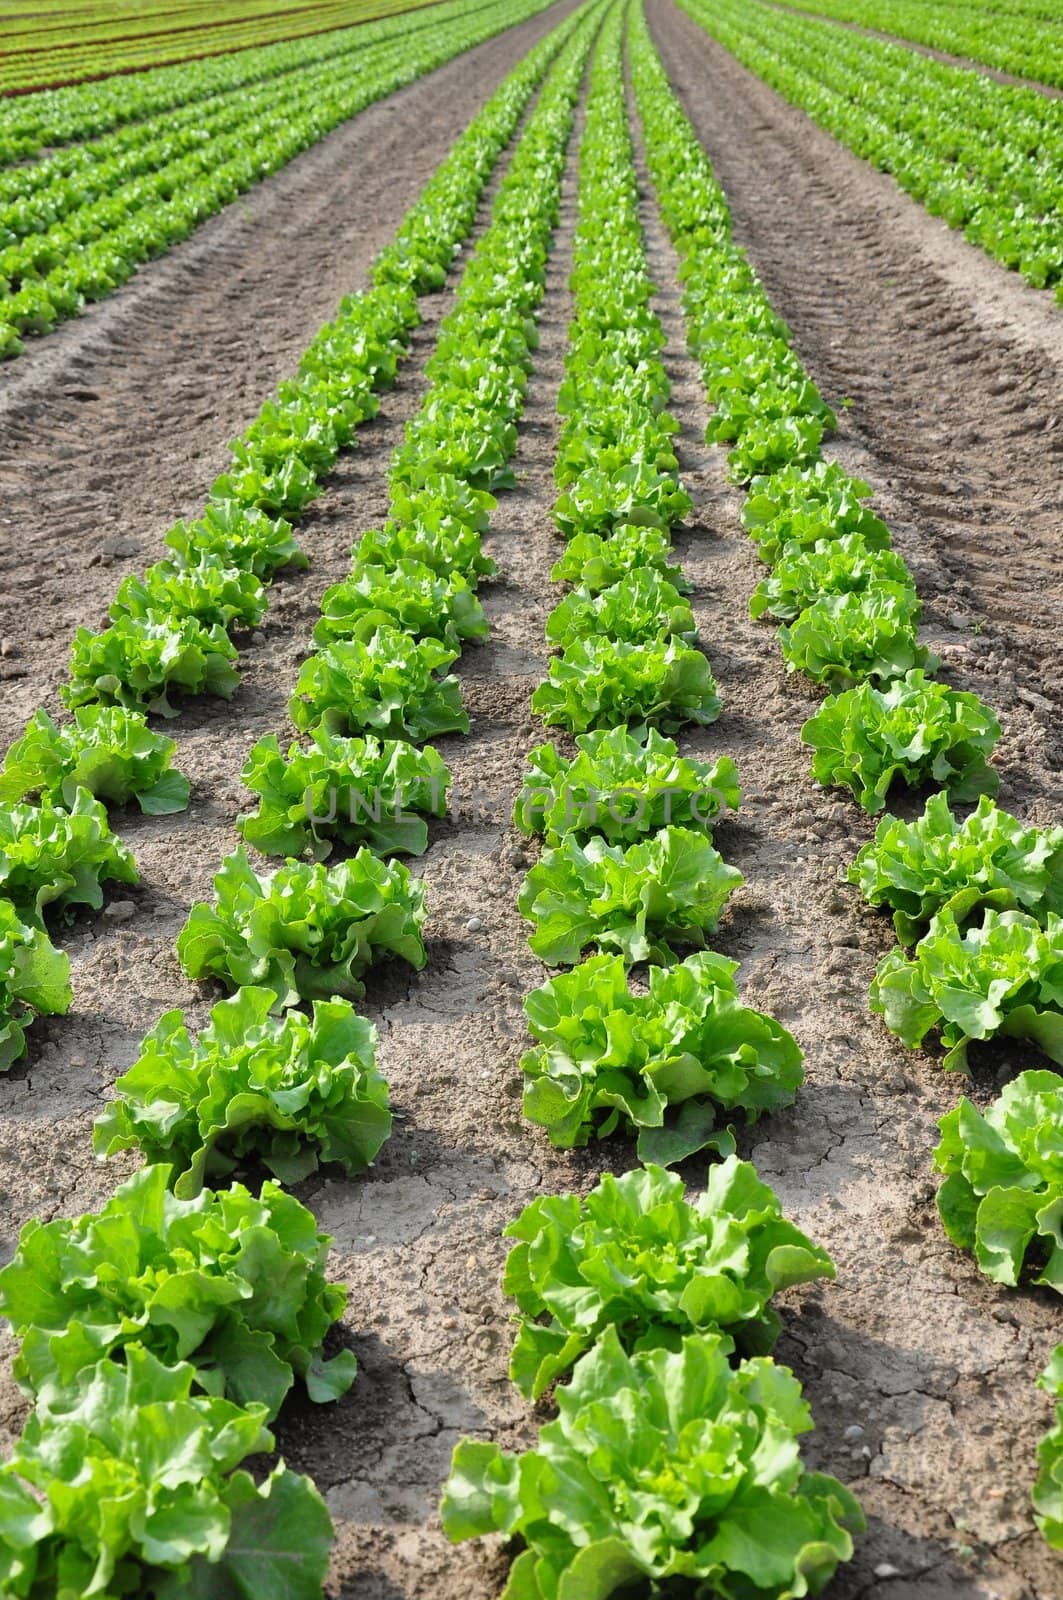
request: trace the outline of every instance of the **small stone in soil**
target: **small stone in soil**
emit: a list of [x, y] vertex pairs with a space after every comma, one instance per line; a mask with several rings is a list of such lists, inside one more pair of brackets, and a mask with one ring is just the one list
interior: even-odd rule
[[108, 918], [115, 921], [124, 921], [134, 917], [136, 910], [136, 904], [131, 901], [117, 901], [109, 904], [104, 908], [103, 915]]
[[477, 916], [470, 917], [466, 924], [467, 931], [474, 933], [481, 931], [483, 927], [483, 922], [481, 918]]

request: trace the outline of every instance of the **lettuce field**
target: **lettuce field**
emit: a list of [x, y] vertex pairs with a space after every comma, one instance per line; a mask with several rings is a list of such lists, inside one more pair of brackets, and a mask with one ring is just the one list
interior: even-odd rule
[[38, 3], [0, 14], [0, 1146], [0, 1600], [1031, 1600], [1063, 1596], [1063, 316], [1059, 0], [784, 0], [308, 0], [289, 6]]

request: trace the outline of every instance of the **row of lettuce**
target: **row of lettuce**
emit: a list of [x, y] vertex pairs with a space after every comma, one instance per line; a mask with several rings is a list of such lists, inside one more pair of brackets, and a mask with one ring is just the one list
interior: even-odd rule
[[[344, 1312], [345, 1292], [324, 1277], [328, 1240], [285, 1188], [324, 1159], [363, 1172], [391, 1130], [387, 1087], [375, 1066], [375, 1029], [353, 1009], [370, 966], [384, 955], [424, 965], [424, 888], [392, 853], [426, 848], [424, 815], [409, 816], [397, 832], [359, 834], [358, 812], [307, 817], [305, 762], [364, 796], [387, 784], [409, 812], [438, 813], [445, 804], [446, 768], [415, 725], [427, 698], [435, 697], [437, 732], [467, 728], [455, 681], [438, 678], [458, 639], [483, 633], [475, 581], [488, 568], [479, 541], [504, 459], [484, 468], [466, 448], [505, 385], [516, 418], [568, 134], [595, 19], [576, 15], [531, 54], [473, 122], [377, 263], [370, 292], [350, 299], [314, 343], [297, 381], [266, 408], [274, 454], [227, 476], [201, 521], [175, 530], [165, 576], [215, 606], [220, 583], [197, 573], [205, 552], [230, 586], [303, 560], [273, 497], [296, 494], [304, 504], [393, 373], [418, 315], [416, 297], [438, 287], [474, 219], [487, 179], [552, 65], [439, 340], [437, 378], [392, 464], [392, 514], [385, 531], [358, 544], [342, 612], [331, 589], [322, 612], [334, 669], [351, 659], [350, 692], [329, 702], [345, 733], [314, 717], [303, 677], [292, 704], [312, 740], [283, 759], [275, 739], [262, 742], [247, 764], [263, 803], [243, 824], [263, 850], [324, 855], [334, 843], [360, 847], [335, 866], [291, 856], [275, 873], [257, 874], [241, 848], [222, 865], [214, 906], [194, 906], [177, 948], [189, 975], [216, 977], [230, 993], [196, 1037], [178, 1010], [162, 1018], [96, 1126], [96, 1149], [140, 1148], [148, 1162], [96, 1215], [26, 1225], [14, 1261], [0, 1275], [0, 1306], [20, 1339], [16, 1373], [35, 1409], [0, 1479], [0, 1588], [25, 1600], [73, 1594], [320, 1598], [332, 1525], [314, 1485], [280, 1463], [259, 1482], [240, 1463], [274, 1447], [268, 1426], [296, 1379], [314, 1402], [335, 1401], [352, 1384], [357, 1362], [334, 1333], [330, 1358], [322, 1343]], [[75, 723], [59, 730], [39, 716], [5, 762], [4, 783], [39, 794], [37, 804], [10, 807], [33, 846], [30, 813], [60, 821], [89, 814], [117, 852], [102, 807], [77, 780], [97, 778], [115, 804], [137, 794], [150, 811], [176, 810], [188, 793], [144, 716], [169, 693], [232, 692], [202, 668], [186, 682], [161, 671], [144, 678], [115, 652], [111, 671], [72, 678]], [[273, 1171], [257, 1196], [239, 1183], [205, 1188], [247, 1161]], [[67, 858], [64, 870], [97, 901], [103, 869]], [[180, 619], [153, 612], [153, 627], [203, 626], [195, 608]], [[46, 940], [39, 914], [20, 904], [21, 927]], [[409, 608], [429, 607], [425, 631], [409, 635]]]
[[106, 12], [77, 11], [58, 20], [60, 13], [23, 13], [5, 18], [5, 58], [0, 67], [0, 94], [25, 94], [102, 79], [113, 91], [113, 77], [141, 69], [199, 60], [227, 52], [256, 53], [269, 49], [271, 41], [288, 41], [304, 35], [320, 36], [325, 30], [351, 30], [350, 25], [417, 8], [433, 0], [315, 0], [275, 13], [264, 6], [248, 5], [245, 0], [225, 0], [205, 14], [167, 7], [109, 7]]
[[1055, 287], [1063, 295], [1063, 233], [1058, 175], [1063, 145], [1063, 103], [1032, 88], [1004, 84], [980, 72], [942, 63], [908, 47], [871, 37], [822, 19], [796, 14], [759, 0], [679, 0], [684, 10], [743, 64], [859, 156], [891, 175], [905, 191], [983, 250], [1038, 288]]
[[[442, 1502], [443, 1526], [454, 1541], [498, 1531], [521, 1541], [504, 1596], [581, 1596], [692, 1581], [707, 1592], [777, 1597], [817, 1592], [852, 1551], [852, 1533], [864, 1525], [856, 1500], [837, 1480], [804, 1470], [797, 1440], [813, 1424], [796, 1378], [769, 1356], [782, 1323], [770, 1302], [777, 1289], [834, 1275], [829, 1257], [783, 1216], [778, 1199], [715, 1122], [720, 1112], [747, 1120], [792, 1101], [803, 1074], [800, 1048], [776, 1021], [740, 1005], [731, 961], [702, 948], [680, 961], [678, 947], [705, 946], [740, 876], [712, 846], [712, 826], [739, 803], [737, 772], [727, 756], [711, 764], [681, 756], [669, 731], [715, 720], [721, 706], [669, 538], [692, 504], [678, 476], [661, 325], [652, 307], [623, 80], [624, 7], [612, 8], [592, 65], [580, 162], [572, 286], [575, 304], [561, 392], [554, 520], [566, 543], [554, 576], [573, 585], [548, 617], [545, 639], [559, 648], [530, 704], [546, 724], [576, 737], [531, 750], [516, 809], [517, 825], [545, 845], [519, 894], [534, 950], [548, 965], [570, 967], [528, 994], [524, 1007], [535, 1044], [522, 1061], [525, 1115], [562, 1148], [637, 1133], [640, 1166], [580, 1194], [540, 1195], [511, 1223], [504, 1283], [518, 1320], [509, 1374], [529, 1401], [552, 1391], [558, 1414], [519, 1456], [477, 1438], [458, 1444]], [[709, 1147], [723, 1156], [695, 1199], [667, 1165]], [[651, 962], [648, 994], [630, 976], [639, 962]]]
[[[920, 609], [913, 582], [884, 525], [865, 504], [870, 489], [824, 457], [820, 444], [831, 420], [757, 278], [733, 240], [724, 196], [650, 46], [644, 20], [636, 22], [632, 63], [652, 174], [666, 224], [680, 257], [690, 348], [700, 364], [713, 413], [708, 437], [729, 444], [729, 474], [745, 491], [743, 521], [770, 571], [751, 598], [751, 613], [780, 619], [779, 642], [788, 667], [833, 690], [803, 729], [820, 785], [847, 787], [866, 813], [882, 812], [891, 789], [936, 790], [913, 822], [886, 815], [846, 873], [871, 905], [891, 910], [900, 945], [881, 960], [870, 992], [871, 1007], [909, 1048], [939, 1038], [946, 1069], [967, 1070], [969, 1044], [995, 1038], [1023, 1041], [1063, 1067], [1063, 828], [1026, 825], [995, 805], [999, 774], [989, 761], [1001, 733], [996, 716], [978, 697], [946, 686], [916, 635]], [[934, 1162], [945, 1175], [937, 1203], [948, 1234], [994, 1282], [1015, 1286], [1022, 1280], [1063, 1290], [1063, 1262], [1056, 1221], [1063, 1198], [1059, 1151], [1063, 1122], [1063, 1076], [1037, 1069], [1021, 1072], [984, 1115], [966, 1097], [943, 1120]], [[1041, 1470], [1033, 1491], [1036, 1520], [1048, 1542], [1063, 1549], [1063, 1346], [1040, 1381], [1059, 1401], [1056, 1426], [1041, 1446]], [[956, 802], [978, 803], [965, 817], [951, 809]]]
[[455, 4], [434, 8], [401, 31], [386, 30], [380, 40], [343, 37], [332, 50], [319, 51], [306, 63], [243, 82], [191, 101], [182, 109], [167, 108], [94, 141], [62, 149], [34, 164], [0, 172], [0, 357], [21, 354], [26, 336], [42, 336], [89, 304], [107, 297], [143, 265], [192, 233], [205, 220], [372, 103], [543, 8], [543, 0], [499, 0], [483, 6], [460, 0]]

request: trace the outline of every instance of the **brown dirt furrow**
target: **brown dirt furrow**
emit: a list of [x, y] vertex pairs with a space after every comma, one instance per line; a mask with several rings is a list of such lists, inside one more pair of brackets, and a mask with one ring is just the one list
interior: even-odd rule
[[[807, 1052], [807, 1080], [794, 1108], [759, 1126], [740, 1146], [779, 1192], [790, 1214], [833, 1254], [837, 1284], [787, 1296], [787, 1325], [776, 1353], [801, 1376], [818, 1426], [806, 1450], [813, 1464], [850, 1482], [867, 1509], [870, 1530], [829, 1591], [841, 1600], [1051, 1599], [1059, 1591], [1056, 1561], [1032, 1526], [1028, 1502], [1037, 1445], [1050, 1414], [1033, 1381], [1058, 1339], [1058, 1310], [1048, 1294], [1016, 1295], [983, 1282], [971, 1261], [950, 1247], [936, 1214], [932, 1157], [937, 1119], [965, 1089], [982, 1101], [1020, 1067], [1044, 1064], [1033, 1051], [981, 1055], [973, 1085], [945, 1077], [932, 1054], [906, 1052], [866, 1010], [874, 964], [893, 942], [890, 924], [864, 906], [838, 875], [874, 828], [850, 800], [814, 788], [799, 731], [819, 696], [803, 679], [786, 676], [771, 627], [749, 621], [747, 600], [763, 570], [740, 526], [741, 496], [726, 482], [724, 452], [702, 444], [706, 416], [699, 374], [685, 355], [673, 251], [648, 211], [651, 252], [670, 348], [684, 477], [698, 508], [687, 539], [677, 542], [684, 567], [704, 598], [699, 620], [725, 705], [717, 726], [686, 741], [700, 753], [726, 748], [737, 760], [745, 795], [741, 814], [716, 831], [719, 848], [746, 873], [747, 884], [716, 946], [741, 961], [745, 999], [785, 1021]], [[946, 658], [952, 682], [985, 694], [1004, 718], [1002, 802], [1044, 816], [1057, 789], [1039, 708], [1018, 702], [1010, 635], [978, 636], [953, 625], [954, 551], [928, 529], [899, 463], [887, 473], [878, 437], [864, 432], [870, 383], [845, 419], [836, 452], [850, 469], [889, 487], [879, 500], [923, 593], [931, 597], [927, 638]], [[765, 204], [762, 235], [750, 238], [748, 217], [774, 190], [752, 123], [767, 113], [732, 102], [685, 35], [677, 44], [670, 9], [650, 11], [669, 66], [723, 179], [751, 254], [821, 381], [847, 357], [846, 296], [833, 284], [835, 328], [828, 336], [810, 293], [802, 294], [788, 251], [820, 275], [811, 231], [820, 223], [825, 254], [831, 243], [823, 217], [805, 222], [796, 152], [788, 222]], [[887, 351], [876, 347], [865, 359], [884, 389], [895, 383]], [[710, 139], [698, 114], [704, 104], [727, 128]], [[760, 175], [734, 170], [748, 138]]]
[[988, 64], [942, 50], [899, 35], [819, 12], [814, 6], [800, 8], [771, 0], [767, 1], [771, 5], [785, 14], [796, 14], [844, 28], [872, 39], [906, 48], [943, 64], [979, 73], [1000, 83], [1032, 90], [1049, 98], [1063, 98], [1063, 89], [999, 69]]
[[463, 55], [340, 127], [148, 267], [112, 297], [64, 326], [0, 372], [0, 682], [0, 739], [6, 745], [38, 703], [54, 707], [75, 627], [100, 625], [120, 576], [159, 557], [164, 533], [176, 518], [197, 514], [214, 479], [227, 465], [226, 443], [247, 426], [276, 382], [293, 371], [303, 350], [345, 294], [363, 286], [372, 260], [469, 120], [530, 48], [572, 8], [562, 0], [544, 13]]
[[897, 526], [910, 530], [914, 560], [935, 559], [946, 577], [928, 596], [951, 626], [949, 645], [1002, 679], [991, 696], [1005, 712], [1016, 693], [1038, 695], [1037, 757], [1056, 770], [1063, 760], [1054, 710], [1063, 696], [1058, 637], [1063, 588], [1060, 398], [1063, 393], [1063, 318], [1047, 299], [981, 256], [746, 71], [668, 0], [650, 0], [648, 14], [669, 71], [729, 197], [737, 235], [795, 333], [795, 345], [827, 395], [853, 405], [842, 419], [841, 438], [866, 453], [867, 470]]

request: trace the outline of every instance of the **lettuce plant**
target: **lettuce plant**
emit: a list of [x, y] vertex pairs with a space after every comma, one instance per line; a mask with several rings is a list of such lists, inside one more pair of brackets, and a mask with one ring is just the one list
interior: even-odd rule
[[807, 607], [791, 624], [780, 627], [779, 636], [783, 656], [789, 671], [799, 670], [815, 682], [841, 688], [873, 678], [885, 683], [901, 677], [915, 668], [935, 669], [939, 661], [916, 639], [920, 606], [913, 588], [882, 581], [858, 594], [827, 595]]
[[873, 814], [883, 809], [891, 785], [897, 778], [913, 789], [933, 782], [947, 789], [956, 800], [974, 800], [980, 794], [995, 794], [1000, 776], [986, 763], [1000, 736], [1000, 726], [993, 712], [976, 696], [928, 680], [918, 667], [880, 689], [867, 683], [828, 698], [802, 730], [802, 738], [814, 751], [812, 774], [820, 784], [848, 786], [864, 809]]
[[[749, 603], [750, 615], [755, 618], [768, 614], [782, 621], [791, 621], [822, 598], [865, 593], [884, 584], [912, 591], [910, 573], [902, 558], [892, 550], [872, 547], [862, 533], [851, 533], [832, 538], [820, 538], [811, 546], [795, 543], [783, 547], [770, 574], [759, 583]], [[912, 614], [917, 615], [917, 603], [913, 592]]]
[[429, 521], [414, 521], [410, 523], [389, 522], [383, 531], [373, 530], [365, 532], [354, 548], [355, 560], [363, 566], [378, 566], [390, 570], [409, 560], [425, 566], [444, 579], [459, 575], [472, 587], [481, 577], [492, 575], [496, 570], [495, 562], [483, 553], [480, 533], [477, 529], [458, 521], [440, 518], [443, 525], [437, 530]]
[[379, 626], [393, 627], [419, 638], [434, 638], [460, 650], [462, 641], [487, 637], [488, 625], [482, 607], [465, 578], [458, 572], [443, 576], [416, 560], [403, 560], [391, 567], [357, 564], [351, 576], [326, 591], [321, 602], [321, 618], [314, 628], [314, 642], [320, 645], [353, 637], [367, 640]]
[[717, 719], [722, 706], [708, 660], [700, 651], [676, 641], [630, 644], [601, 638], [572, 643], [561, 656], [551, 660], [547, 679], [533, 692], [531, 708], [549, 726], [562, 726], [575, 733], [627, 723], [633, 726], [656, 726], [670, 732], [689, 722], [708, 724]]
[[166, 1013], [143, 1041], [139, 1059], [116, 1082], [117, 1097], [96, 1120], [93, 1146], [102, 1157], [130, 1147], [139, 1148], [148, 1161], [168, 1164], [175, 1193], [185, 1199], [199, 1194], [204, 1184], [250, 1161], [261, 1161], [283, 1184], [297, 1183], [316, 1170], [320, 1161], [341, 1163], [349, 1173], [368, 1168], [391, 1132], [388, 1088], [375, 1066], [376, 1029], [343, 1000], [314, 1001], [311, 1017], [290, 1010], [281, 1018], [269, 1014], [276, 997], [271, 989], [245, 986], [212, 1008], [210, 1024], [193, 1038], [179, 1009]]
[[11, 1459], [0, 1468], [0, 1587], [11, 1600], [65, 1600], [68, 1595], [102, 1600], [248, 1600], [282, 1593], [286, 1600], [320, 1600], [332, 1536], [331, 1518], [311, 1481], [279, 1465], [259, 1484], [239, 1463], [274, 1447], [263, 1404], [241, 1409], [222, 1397], [191, 1394], [194, 1372], [190, 1365], [166, 1366], [137, 1344], [128, 1346], [124, 1364], [105, 1360], [85, 1372], [75, 1403], [62, 1410], [32, 1415]]
[[794, 462], [810, 463], [818, 456], [826, 428], [824, 417], [797, 412], [761, 416], [751, 419], [743, 431], [740, 439], [728, 453], [728, 473], [733, 483], [745, 484], [759, 475], [770, 473], [782, 465]]
[[399, 862], [383, 862], [366, 848], [333, 868], [290, 861], [271, 875], [255, 874], [242, 847], [226, 858], [214, 881], [216, 904], [195, 903], [177, 941], [177, 952], [186, 974], [193, 979], [217, 978], [232, 991], [248, 984], [267, 986], [275, 995], [278, 1008], [315, 998], [359, 998], [364, 994], [363, 973], [384, 956], [400, 957], [419, 971], [427, 961], [422, 934], [426, 914], [423, 885]]
[[1063, 1343], [1056, 1349], [1046, 1369], [1038, 1378], [1038, 1385], [1055, 1400], [1055, 1423], [1038, 1445], [1039, 1472], [1032, 1491], [1035, 1521], [1047, 1543], [1054, 1549], [1063, 1550]]
[[451, 774], [432, 746], [419, 749], [405, 741], [339, 737], [320, 727], [314, 730], [308, 749], [293, 742], [285, 758], [274, 735], [267, 735], [252, 748], [242, 773], [243, 783], [261, 798], [258, 809], [237, 821], [242, 836], [265, 855], [299, 855], [309, 849], [318, 860], [327, 857], [335, 839], [352, 848], [366, 844], [376, 855], [423, 854], [429, 840], [425, 816], [444, 817]]
[[1063, 918], [1048, 912], [1043, 927], [1032, 917], [1020, 911], [988, 911], [980, 924], [962, 930], [954, 914], [945, 909], [933, 917], [928, 931], [910, 958], [898, 948], [881, 960], [871, 987], [870, 1008], [882, 1015], [888, 1028], [910, 1047], [919, 1047], [931, 1029], [940, 1028], [946, 1069], [967, 1070], [968, 1042], [997, 1036], [1031, 1039], [1051, 1059], [1063, 1066]]
[[674, 553], [668, 534], [662, 530], [630, 524], [615, 526], [609, 535], [589, 533], [577, 535], [568, 542], [564, 553], [552, 568], [551, 579], [555, 582], [571, 582], [594, 594], [610, 588], [631, 574], [642, 570], [655, 572], [681, 592], [690, 590], [680, 567], [670, 561]]
[[0, 897], [0, 1071], [6, 1070], [26, 1054], [26, 1031], [36, 1015], [66, 1014], [72, 1000], [68, 956], [53, 946], [46, 933], [37, 925], [23, 921], [10, 901]]
[[741, 803], [737, 769], [728, 756], [711, 763], [680, 757], [675, 743], [651, 728], [640, 738], [621, 727], [580, 735], [575, 740], [578, 753], [572, 760], [562, 756], [552, 742], [537, 746], [527, 755], [528, 766], [514, 807], [514, 822], [526, 834], [541, 833], [547, 846], [555, 846], [570, 832], [582, 837], [598, 833], [612, 844], [628, 843], [670, 824], [707, 830], [726, 811], [736, 811]]
[[175, 553], [179, 564], [192, 568], [208, 557], [216, 558], [227, 566], [237, 567], [267, 581], [280, 568], [295, 570], [308, 568], [308, 558], [292, 535], [291, 525], [260, 510], [229, 501], [208, 504], [202, 516], [189, 524], [179, 522], [168, 532], [165, 542]]
[[681, 827], [666, 827], [652, 838], [623, 849], [594, 836], [584, 846], [568, 834], [557, 848], [547, 850], [526, 877], [518, 898], [519, 909], [535, 928], [528, 944], [548, 965], [576, 964], [585, 946], [595, 944], [607, 950], [619, 950], [628, 964], [640, 961], [667, 963], [674, 959], [673, 943], [704, 948], [707, 934], [714, 930], [729, 895], [745, 880], [739, 870], [727, 865], [703, 834]]
[[690, 605], [671, 584], [649, 568], [626, 575], [618, 584], [596, 594], [580, 589], [573, 590], [550, 612], [546, 627], [546, 641], [561, 648], [598, 636], [638, 644], [674, 637], [692, 641], [696, 635], [697, 627]]
[[345, 1290], [326, 1281], [324, 1271], [330, 1238], [318, 1232], [311, 1212], [269, 1180], [257, 1198], [241, 1185], [182, 1201], [168, 1191], [169, 1166], [145, 1166], [123, 1185], [98, 1213], [24, 1225], [14, 1258], [0, 1273], [0, 1307], [22, 1344], [14, 1369], [18, 1382], [46, 1408], [63, 1409], [84, 1371], [106, 1356], [118, 1361], [136, 1344], [167, 1365], [190, 1361], [199, 1388], [243, 1405], [262, 1401], [265, 1415], [274, 1416], [297, 1375], [313, 1401], [324, 1402], [347, 1392], [357, 1368], [349, 1350], [326, 1361], [320, 1345], [345, 1308]]
[[938, 1122], [942, 1137], [934, 1153], [935, 1164], [946, 1176], [937, 1196], [938, 1208], [950, 1239], [961, 1248], [972, 1251], [982, 1272], [994, 1282], [1016, 1286], [1026, 1264], [1034, 1270], [1033, 1281], [1063, 1293], [1063, 1247], [1057, 1221], [1063, 1204], [1063, 1078], [1051, 1071], [1024, 1071], [1010, 1082], [984, 1114], [965, 1097]]
[[863, 847], [848, 870], [849, 881], [859, 886], [869, 904], [890, 907], [899, 940], [913, 945], [923, 934], [935, 913], [948, 909], [960, 924], [977, 908], [1022, 909], [1041, 921], [1047, 913], [1063, 914], [1063, 826], [1043, 828], [1023, 824], [983, 795], [973, 813], [961, 821], [950, 809], [946, 794], [930, 796], [921, 817], [910, 823], [888, 816], [879, 823], [874, 840]]
[[273, 518], [299, 517], [308, 504], [322, 492], [317, 473], [295, 455], [279, 456], [272, 450], [263, 450], [236, 440], [232, 447], [233, 462], [229, 471], [216, 479], [211, 488], [211, 499], [216, 503], [234, 503], [240, 506], [259, 510]]
[[108, 806], [121, 806], [135, 799], [144, 814], [163, 815], [184, 810], [189, 798], [189, 780], [169, 766], [176, 747], [175, 742], [149, 729], [142, 714], [117, 706], [87, 705], [76, 709], [73, 723], [59, 728], [42, 708], [35, 712], [22, 736], [8, 748], [0, 778], [0, 803], [8, 805], [31, 795], [53, 806], [73, 806], [80, 788]]
[[734, 979], [737, 963], [712, 952], [697, 952], [674, 966], [651, 968], [647, 995], [631, 992], [622, 956], [596, 955], [531, 992], [524, 1003], [529, 1029], [538, 1043], [522, 1057], [525, 1117], [547, 1131], [553, 1145], [567, 1149], [621, 1131], [637, 1131], [639, 1159], [670, 1164], [709, 1144], [722, 1149], [725, 1136], [713, 1133], [718, 1109], [742, 1112], [746, 1123], [792, 1102], [803, 1079], [802, 1052], [791, 1034], [774, 1019], [742, 1005]]
[[666, 530], [688, 515], [694, 503], [671, 471], [662, 471], [650, 463], [635, 461], [608, 472], [599, 468], [588, 469], [560, 495], [554, 507], [554, 519], [563, 536], [607, 532], [619, 525], [635, 523]]
[[454, 661], [457, 651], [436, 639], [415, 639], [393, 627], [382, 626], [366, 641], [351, 639], [336, 642], [304, 661], [288, 711], [297, 729], [305, 732], [321, 724], [330, 733], [373, 733], [417, 742], [448, 732], [469, 732], [469, 719], [462, 706], [460, 683], [453, 674], [440, 678], [436, 674]]
[[248, 628], [256, 627], [269, 608], [263, 585], [254, 573], [227, 564], [224, 556], [207, 553], [193, 563], [183, 565], [170, 561], [162, 561], [149, 568], [142, 577], [131, 575], [124, 579], [110, 608], [110, 617], [116, 621], [121, 617], [146, 618], [154, 614], [171, 616], [174, 620], [191, 616], [206, 627], [219, 626], [227, 629], [236, 624]]
[[139, 874], [130, 850], [111, 832], [105, 808], [85, 790], [78, 790], [68, 809], [43, 798], [38, 805], [18, 804], [0, 809], [0, 893], [28, 920], [39, 920], [47, 906], [61, 911], [80, 904], [99, 909], [103, 903], [103, 881], [137, 883]]
[[722, 1335], [688, 1335], [678, 1350], [654, 1349], [627, 1355], [611, 1326], [557, 1394], [560, 1416], [542, 1428], [537, 1447], [514, 1457], [485, 1441], [463, 1440], [456, 1448], [442, 1503], [443, 1527], [453, 1542], [498, 1531], [525, 1545], [512, 1569], [502, 1600], [606, 1596], [635, 1584], [645, 1588], [680, 1587], [750, 1600], [784, 1600], [820, 1592], [853, 1549], [851, 1536], [865, 1527], [858, 1501], [834, 1478], [803, 1471], [797, 1440], [813, 1423], [793, 1373], [762, 1356], [731, 1367]]
[[504, 1289], [516, 1302], [519, 1328], [510, 1363], [510, 1375], [527, 1399], [538, 1399], [611, 1326], [625, 1350], [678, 1349], [686, 1333], [722, 1333], [745, 1354], [769, 1354], [783, 1324], [769, 1302], [778, 1289], [835, 1275], [830, 1257], [783, 1217], [780, 1202], [751, 1165], [732, 1156], [709, 1170], [707, 1187], [688, 1204], [682, 1179], [656, 1165], [636, 1168], [618, 1179], [607, 1173], [583, 1199], [574, 1194], [536, 1198], [504, 1232], [516, 1241], [506, 1261]]
[[71, 652], [71, 680], [61, 691], [64, 703], [73, 708], [99, 701], [168, 717], [179, 715], [168, 697], [175, 691], [190, 695], [212, 694], [229, 700], [241, 680], [233, 665], [237, 658], [237, 651], [220, 625], [206, 627], [191, 616], [177, 618], [155, 611], [136, 617], [122, 616], [101, 634], [79, 627]]
[[826, 542], [830, 544], [847, 536], [859, 535], [870, 551], [887, 551], [892, 541], [886, 524], [862, 501], [872, 493], [869, 485], [849, 477], [837, 464], [820, 461], [811, 466], [786, 468], [772, 475], [753, 479], [742, 512], [742, 520], [762, 559], [770, 565]]

